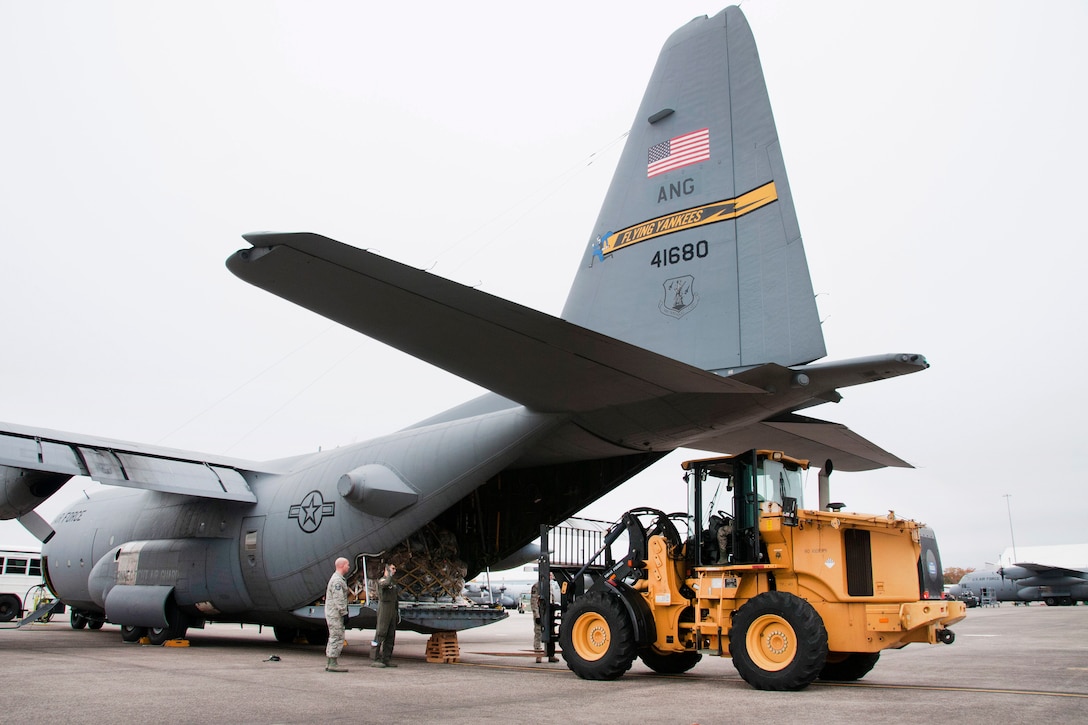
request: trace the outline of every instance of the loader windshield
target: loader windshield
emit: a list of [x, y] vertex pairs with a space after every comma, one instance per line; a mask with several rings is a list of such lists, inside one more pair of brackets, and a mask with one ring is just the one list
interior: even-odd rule
[[791, 497], [796, 500], [797, 508], [803, 508], [802, 470], [798, 467], [783, 461], [765, 460], [761, 471], [757, 474], [756, 489], [761, 501], [773, 501], [781, 506], [785, 498]]

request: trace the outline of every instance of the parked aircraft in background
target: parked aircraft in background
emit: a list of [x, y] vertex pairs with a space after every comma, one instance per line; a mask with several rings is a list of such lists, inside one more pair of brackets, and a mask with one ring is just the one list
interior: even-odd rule
[[1000, 558], [1001, 564], [992, 571], [974, 571], [962, 577], [959, 583], [949, 588], [948, 593], [958, 597], [968, 590], [974, 592], [983, 604], [990, 600], [1020, 602], [1042, 601], [1048, 605], [1071, 605], [1079, 601], [1088, 603], [1088, 544], [1007, 548]]
[[[84, 621], [121, 623], [124, 636], [166, 641], [207, 620], [271, 624], [283, 638], [324, 629], [320, 601], [336, 558], [348, 554], [362, 572], [415, 536], [428, 541], [410, 549], [404, 560], [422, 561], [421, 551], [444, 552], [406, 585], [422, 601], [422, 585], [475, 574], [516, 554], [538, 537], [541, 523], [558, 523], [680, 446], [725, 453], [760, 447], [780, 449], [848, 471], [908, 464], [840, 425], [794, 414], [839, 399], [841, 388], [923, 370], [929, 365], [921, 355], [896, 353], [821, 364], [825, 348], [798, 222], [754, 39], [742, 12], [733, 6], [711, 18], [696, 18], [669, 37], [647, 88], [597, 221], [587, 239], [562, 317], [556, 318], [313, 233], [253, 233], [226, 264], [237, 277], [494, 392], [376, 440], [278, 460], [255, 462], [10, 424], [0, 424], [0, 518], [17, 518], [43, 541], [49, 585]], [[33, 510], [77, 474], [111, 487], [70, 505], [49, 525]], [[425, 631], [476, 626], [480, 621], [402, 607], [403, 626]], [[370, 607], [353, 608], [353, 627], [374, 622]]]
[[478, 603], [492, 603], [500, 604], [507, 609], [520, 608], [519, 604], [527, 601], [531, 588], [537, 581], [537, 569], [535, 564], [511, 570], [494, 572], [482, 572], [465, 584], [467, 598]]
[[1048, 605], [1070, 605], [1079, 601], [1088, 603], [1088, 544], [1027, 547], [1006, 550], [1002, 557], [1003, 562], [1012, 562], [1001, 566], [999, 573], [1016, 584], [1021, 598], [1044, 601]]
[[947, 593], [965, 602], [970, 606], [977, 604], [987, 604], [1001, 602], [1014, 602], [1019, 603], [1031, 600], [1021, 598], [1017, 587], [1012, 580], [1002, 577], [998, 571], [983, 571], [977, 570], [964, 575], [957, 584], [948, 587]]

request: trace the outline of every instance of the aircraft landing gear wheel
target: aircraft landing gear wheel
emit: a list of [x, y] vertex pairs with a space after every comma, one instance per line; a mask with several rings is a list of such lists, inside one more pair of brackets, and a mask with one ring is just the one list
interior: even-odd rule
[[156, 627], [148, 629], [147, 635], [151, 643], [155, 645], [162, 645], [168, 640], [184, 638], [188, 628], [188, 623], [184, 616], [178, 609], [171, 599], [166, 610], [168, 624], [164, 627]]
[[874, 667], [880, 657], [879, 653], [829, 653], [824, 666], [819, 675], [819, 679], [831, 681], [854, 681], [862, 678]]
[[787, 592], [770, 591], [760, 594], [748, 601], [737, 611], [730, 634], [729, 650], [735, 667], [744, 680], [757, 689], [766, 690], [801, 690], [815, 680], [824, 667], [827, 655], [827, 632], [819, 615], [807, 601]]
[[92, 630], [101, 630], [104, 624], [104, 621], [99, 619], [88, 619], [87, 624], [88, 628]]
[[70, 625], [72, 629], [77, 630], [83, 629], [88, 625], [88, 619], [81, 614], [73, 610], [70, 615]]
[[623, 604], [616, 595], [605, 592], [591, 592], [574, 602], [563, 617], [560, 632], [560, 646], [568, 667], [583, 679], [598, 680], [613, 680], [623, 675], [630, 667], [636, 655], [633, 627]]
[[187, 631], [187, 627], [183, 625], [174, 626], [159, 628], [148, 628], [147, 635], [152, 645], [161, 645], [170, 639], [183, 639]]
[[307, 642], [312, 645], [323, 645], [327, 644], [329, 635], [327, 629], [307, 629], [302, 633]]
[[169, 633], [169, 628], [163, 628], [153, 627], [147, 629], [147, 636], [152, 645], [161, 645], [170, 638]]
[[281, 643], [288, 644], [293, 643], [299, 634], [298, 628], [282, 627], [276, 626], [273, 629], [276, 640]]
[[17, 597], [9, 594], [0, 595], [0, 622], [5, 622], [14, 620], [21, 613], [21, 605]]
[[121, 636], [123, 641], [127, 643], [138, 643], [140, 639], [147, 635], [147, 628], [128, 625], [121, 625]]

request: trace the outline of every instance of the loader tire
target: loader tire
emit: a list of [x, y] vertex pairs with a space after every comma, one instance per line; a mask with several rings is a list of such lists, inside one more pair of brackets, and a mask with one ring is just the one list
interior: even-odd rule
[[655, 672], [661, 674], [681, 674], [693, 668], [703, 658], [699, 652], [689, 651], [667, 654], [662, 654], [650, 648], [639, 651], [639, 657], [646, 666]]
[[824, 667], [827, 655], [827, 632], [819, 615], [807, 601], [787, 592], [771, 591], [762, 593], [748, 601], [737, 611], [730, 634], [729, 650], [735, 666], [742, 678], [757, 690], [802, 690], [816, 679]]
[[560, 644], [563, 656], [569, 668], [581, 678], [591, 680], [614, 680], [623, 675], [631, 666], [636, 655], [633, 627], [626, 609], [618, 596], [605, 592], [590, 592], [574, 602], [563, 616], [560, 632]]
[[854, 681], [862, 678], [874, 667], [880, 657], [879, 653], [829, 653], [824, 666], [819, 675], [819, 679], [833, 681]]

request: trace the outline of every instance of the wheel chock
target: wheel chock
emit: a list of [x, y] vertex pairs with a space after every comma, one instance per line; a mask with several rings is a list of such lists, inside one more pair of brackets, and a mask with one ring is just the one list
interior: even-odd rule
[[442, 631], [431, 634], [426, 646], [426, 661], [430, 663], [459, 663], [459, 646], [456, 631]]

